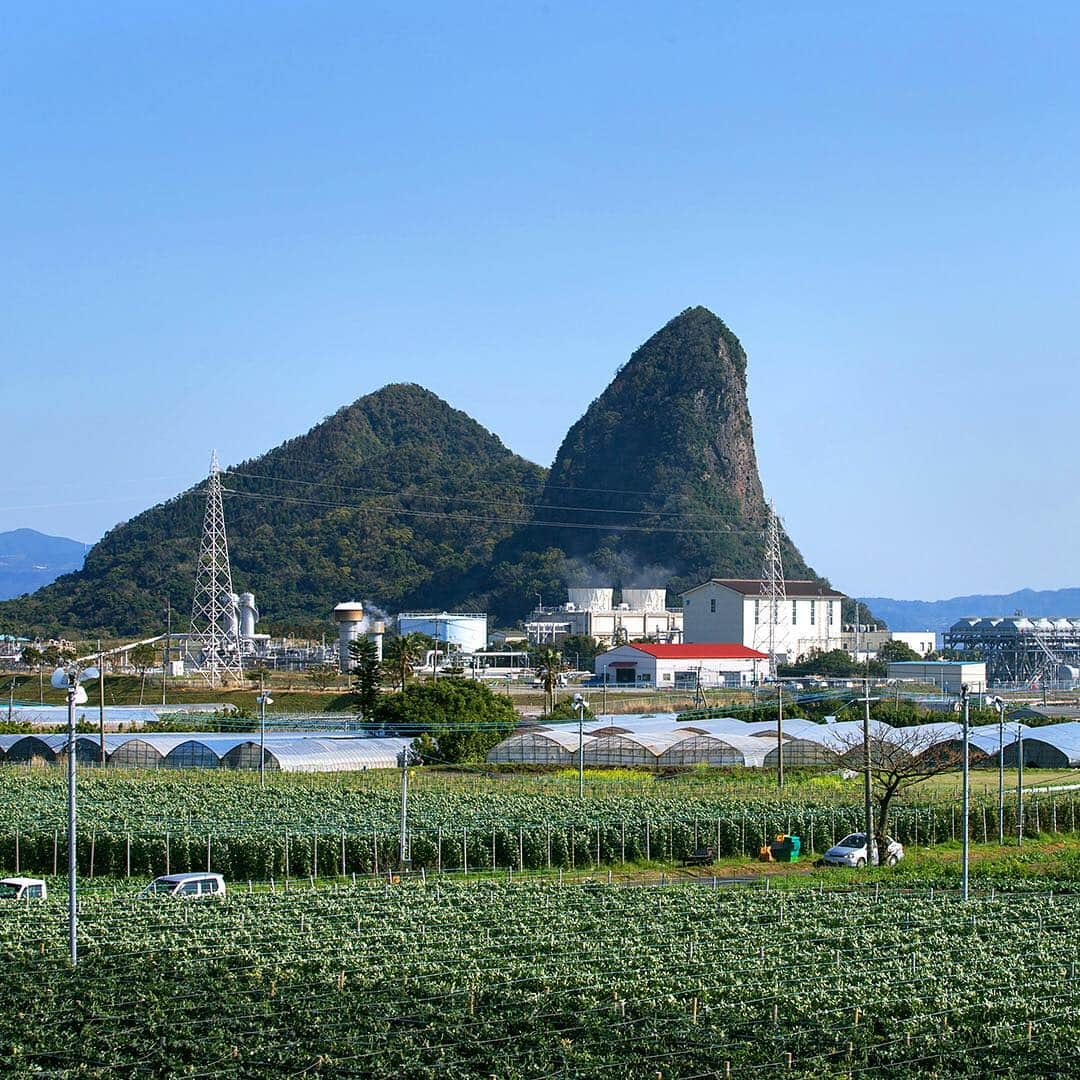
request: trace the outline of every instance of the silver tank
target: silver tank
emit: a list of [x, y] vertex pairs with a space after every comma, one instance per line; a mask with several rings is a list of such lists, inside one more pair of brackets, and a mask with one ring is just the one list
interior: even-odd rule
[[614, 590], [610, 588], [570, 588], [568, 592], [568, 602], [573, 604], [577, 610], [590, 611], [608, 611], [613, 610], [613, 600]]
[[254, 594], [250, 592], [246, 592], [239, 595], [239, 632], [242, 639], [249, 640], [255, 636], [255, 626], [260, 616], [256, 606]]

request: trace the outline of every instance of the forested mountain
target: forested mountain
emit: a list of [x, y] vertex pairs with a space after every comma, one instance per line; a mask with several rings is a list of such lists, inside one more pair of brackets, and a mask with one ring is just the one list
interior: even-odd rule
[[88, 546], [79, 541], [48, 535], [26, 527], [0, 533], [0, 600], [31, 592], [52, 581], [62, 574], [80, 569]]
[[[715, 314], [700, 306], [683, 311], [637, 349], [604, 392], [567, 433], [548, 476], [533, 522], [497, 548], [487, 604], [497, 610], [520, 607], [534, 598], [527, 593], [558, 594], [562, 585], [665, 585], [671, 590], [689, 587], [710, 576], [759, 576], [767, 509], [758, 472], [746, 391], [746, 355], [736, 337]], [[783, 540], [786, 573], [791, 577], [814, 576], [786, 535]]]
[[[746, 393], [746, 356], [735, 335], [711, 312], [696, 306], [677, 316], [639, 348], [565, 437], [550, 473], [510, 452], [493, 434], [431, 393], [415, 385], [391, 385], [355, 401], [307, 433], [223, 474], [235, 590], [253, 590], [266, 622], [328, 625], [331, 608], [343, 599], [373, 600], [389, 610], [454, 607], [489, 611], [499, 624], [521, 619], [540, 593], [550, 601], [562, 600], [567, 584], [662, 585], [676, 591], [710, 576], [756, 576], [760, 571], [766, 508], [758, 473]], [[183, 628], [190, 603], [204, 504], [202, 484], [114, 528], [88, 554], [84, 568], [27, 597], [0, 604], [0, 627], [51, 632], [59, 628], [129, 634], [158, 627], [168, 597]], [[785, 566], [789, 577], [813, 576], [795, 547], [785, 535]]]
[[[395, 384], [359, 399], [297, 438], [224, 472], [225, 508], [235, 589], [254, 591], [265, 618], [278, 622], [311, 623], [327, 621], [335, 604], [346, 598], [373, 598], [391, 608], [449, 603], [458, 581], [478, 564], [486, 565], [497, 542], [524, 520], [541, 489], [545, 471], [510, 452], [492, 433], [421, 386]], [[160, 625], [168, 596], [183, 627], [190, 605], [205, 499], [203, 483], [111, 530], [88, 554], [84, 568], [29, 596], [0, 604], [0, 625], [47, 630], [64, 627], [131, 634]]]

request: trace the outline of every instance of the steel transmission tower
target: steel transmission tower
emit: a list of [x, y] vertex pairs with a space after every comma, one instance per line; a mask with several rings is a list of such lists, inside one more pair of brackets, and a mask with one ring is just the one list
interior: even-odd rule
[[231, 571], [225, 526], [219, 465], [215, 449], [212, 454], [203, 531], [193, 600], [188, 650], [194, 668], [202, 674], [211, 687], [217, 687], [224, 677], [239, 682], [243, 679], [237, 622], [233, 612]]
[[786, 591], [782, 558], [780, 520], [770, 503], [765, 536], [765, 546], [756, 624], [755, 647], [769, 656], [772, 675], [776, 674], [778, 651], [778, 628], [784, 624], [787, 612]]

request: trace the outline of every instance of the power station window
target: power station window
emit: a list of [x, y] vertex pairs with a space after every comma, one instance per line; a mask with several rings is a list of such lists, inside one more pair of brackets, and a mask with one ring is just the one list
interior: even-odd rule
[[710, 599], [710, 613], [716, 613], [716, 599]]

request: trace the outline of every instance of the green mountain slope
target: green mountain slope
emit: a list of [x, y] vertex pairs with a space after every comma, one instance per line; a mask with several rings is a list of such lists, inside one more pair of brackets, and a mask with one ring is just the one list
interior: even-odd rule
[[[486, 602], [497, 611], [523, 610], [539, 592], [555, 599], [565, 584], [664, 585], [675, 591], [712, 576], [758, 576], [761, 566], [766, 507], [758, 471], [746, 391], [746, 356], [738, 340], [717, 316], [701, 306], [683, 311], [641, 346], [565, 437], [550, 473], [532, 523], [498, 547]], [[814, 576], [791, 541], [784, 537], [785, 569], [789, 577]]]
[[[420, 386], [393, 384], [358, 400], [296, 439], [224, 473], [226, 516], [235, 589], [254, 591], [265, 620], [278, 623], [326, 622], [334, 605], [344, 599], [369, 597], [392, 609], [449, 603], [457, 582], [478, 565], [487, 565], [495, 545], [525, 518], [541, 489], [545, 470], [511, 453], [492, 433]], [[62, 628], [131, 634], [160, 625], [166, 598], [171, 599], [179, 627], [186, 626], [204, 508], [203, 484], [112, 529], [88, 554], [83, 568], [28, 596], [0, 604], [0, 624], [47, 632]]]

